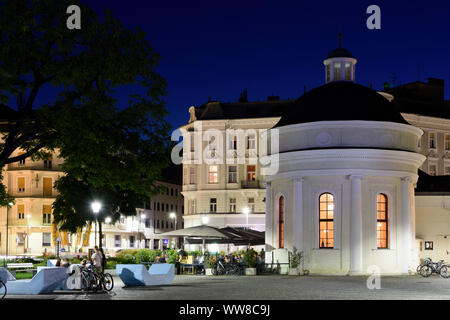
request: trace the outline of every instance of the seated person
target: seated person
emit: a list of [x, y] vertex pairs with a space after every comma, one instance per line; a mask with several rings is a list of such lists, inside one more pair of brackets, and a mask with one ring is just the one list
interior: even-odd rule
[[162, 256], [159, 260], [160, 263], [166, 263], [166, 260], [167, 254], [166, 254]]
[[63, 262], [62, 267], [68, 268], [69, 266], [70, 268], [70, 262], [68, 258], [65, 258], [64, 260], [64, 264]]
[[61, 258], [58, 257], [56, 262], [55, 267], [61, 267]]

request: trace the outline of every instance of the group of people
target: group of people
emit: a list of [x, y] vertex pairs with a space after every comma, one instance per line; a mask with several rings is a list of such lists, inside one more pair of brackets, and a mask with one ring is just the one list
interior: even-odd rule
[[[106, 257], [104, 253], [103, 248], [100, 248], [97, 246], [94, 247], [94, 252], [91, 257], [90, 260], [90, 265], [94, 267], [97, 271], [103, 273], [106, 266]], [[69, 268], [70, 266], [70, 261], [68, 258], [64, 258], [63, 263], [60, 257], [58, 257], [55, 266], [58, 267], [62, 267]], [[81, 262], [81, 267], [86, 269], [88, 261], [89, 260], [85, 259], [84, 258]]]

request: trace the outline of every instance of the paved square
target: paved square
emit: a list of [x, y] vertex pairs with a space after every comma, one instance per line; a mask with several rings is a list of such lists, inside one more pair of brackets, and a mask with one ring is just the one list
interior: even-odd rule
[[34, 296], [19, 296], [7, 295], [6, 299], [13, 299], [104, 300], [116, 299], [121, 300], [225, 300], [276, 300], [280, 299], [295, 300], [346, 299], [390, 299], [450, 299], [450, 279], [444, 279], [434, 275], [428, 278], [423, 278], [419, 276], [389, 276], [381, 277], [381, 289], [369, 290], [366, 285], [367, 277], [323, 276], [298, 276], [276, 275], [250, 276], [191, 276], [181, 275], [175, 277], [174, 283], [170, 286], [148, 287], [124, 287], [119, 277], [114, 276], [115, 285], [112, 293], [88, 293], [64, 291], [57, 291], [53, 294]]

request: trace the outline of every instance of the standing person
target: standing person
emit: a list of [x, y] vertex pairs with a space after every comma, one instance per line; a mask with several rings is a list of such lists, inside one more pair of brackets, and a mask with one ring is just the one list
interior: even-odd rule
[[61, 267], [61, 258], [58, 257], [56, 263], [55, 262], [55, 267]]
[[92, 264], [95, 268], [98, 272], [99, 271], [102, 269], [102, 255], [98, 247], [99, 246], [95, 246], [94, 248], [95, 252], [92, 256], [91, 259], [92, 260]]
[[104, 273], [104, 269], [106, 268], [106, 256], [105, 256], [103, 248], [100, 248], [99, 250], [101, 254], [102, 260], [102, 273]]

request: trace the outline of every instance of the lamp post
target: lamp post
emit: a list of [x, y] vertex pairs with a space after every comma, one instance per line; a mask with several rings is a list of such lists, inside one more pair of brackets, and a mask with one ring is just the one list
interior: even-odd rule
[[[170, 218], [174, 220], [175, 226], [175, 230], [177, 230], [177, 214], [175, 212], [171, 212], [169, 215]], [[178, 247], [178, 240], [177, 238], [175, 245], [175, 247]]]
[[[96, 201], [91, 204], [91, 206], [92, 210], [96, 218], [96, 223], [95, 227], [97, 227], [98, 217], [98, 213], [99, 213], [102, 206], [100, 202]], [[99, 247], [102, 248], [102, 238], [101, 225], [101, 221], [99, 224]], [[95, 229], [95, 245], [96, 243], [96, 236], [97, 232]]]
[[29, 218], [32, 216], [29, 214], [27, 214], [27, 247], [26, 251], [28, 254], [29, 250], [29, 243], [30, 231]]
[[8, 234], [9, 236], [9, 210], [13, 205], [13, 203], [11, 202], [7, 204], [6, 221], [6, 245], [5, 258], [4, 267], [6, 267], [8, 257], [9, 241]]
[[142, 219], [145, 219], [146, 217], [146, 215], [145, 214], [141, 214], [139, 217], [138, 229], [139, 239], [139, 248], [142, 248], [140, 228], [141, 222], [142, 224]]
[[245, 207], [243, 210], [243, 212], [246, 216], [246, 229], [248, 229], [248, 218], [250, 210], [248, 207]]

